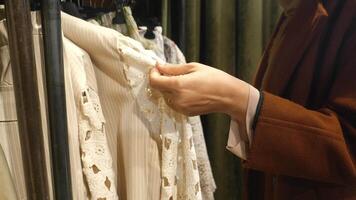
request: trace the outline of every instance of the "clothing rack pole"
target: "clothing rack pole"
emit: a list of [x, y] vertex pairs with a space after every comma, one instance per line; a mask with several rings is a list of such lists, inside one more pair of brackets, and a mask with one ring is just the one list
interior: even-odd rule
[[47, 90], [49, 122], [51, 143], [54, 189], [54, 193], [55, 199], [61, 200], [62, 199], [68, 200], [72, 199], [72, 192], [70, 170], [70, 164], [68, 138], [67, 118], [66, 107], [64, 71], [63, 58], [62, 35], [61, 29], [60, 6], [60, 0], [41, 0], [41, 4], [42, 22], [44, 39], [45, 65]]
[[32, 36], [30, 9], [28, 0], [5, 0], [5, 6], [8, 30], [10, 53], [16, 101], [16, 106], [18, 121], [19, 134], [23, 159], [25, 179], [27, 189], [28, 199], [33, 200], [42, 200], [50, 198], [50, 193], [48, 185], [48, 179], [46, 171], [44, 141], [41, 120], [40, 104], [34, 53], [34, 48]]

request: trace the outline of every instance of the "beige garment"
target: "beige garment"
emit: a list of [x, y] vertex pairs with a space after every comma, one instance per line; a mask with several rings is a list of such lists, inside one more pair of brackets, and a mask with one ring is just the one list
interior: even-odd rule
[[[189, 121], [193, 129], [193, 133], [194, 143], [196, 151], [199, 172], [201, 185], [203, 200], [210, 200], [214, 199], [214, 192], [216, 189], [216, 185], [214, 180], [212, 171], [208, 155], [201, 121], [199, 116], [194, 117], [190, 117]], [[162, 35], [162, 27], [155, 27], [153, 32], [155, 35], [155, 39], [151, 40], [155, 45], [156, 43], [156, 48], [153, 50], [157, 56], [166, 61], [170, 63], [179, 64], [186, 63], [185, 57], [178, 47], [174, 42], [167, 38]], [[100, 18], [95, 18], [95, 20], [89, 20], [89, 22], [95, 24], [110, 28], [118, 31], [126, 35], [126, 33], [122, 27], [126, 27], [126, 25], [112, 25], [112, 20], [116, 13], [113, 12], [102, 15]], [[147, 27], [140, 27], [139, 33], [143, 37], [147, 30]]]
[[68, 56], [65, 55], [69, 53], [64, 44], [63, 47], [64, 56], [63, 54], [64, 65], [65, 85], [66, 103], [67, 111], [68, 133], [68, 139], [69, 151], [71, 175], [72, 191], [73, 199], [84, 200], [89, 199], [88, 189], [85, 183], [82, 167], [81, 160], [80, 148], [79, 135], [79, 131], [77, 113], [77, 109], [76, 105], [75, 100], [74, 90], [72, 86], [72, 82], [70, 66]]
[[[76, 105], [75, 95], [75, 91], [72, 86], [71, 68], [73, 63], [71, 59], [64, 55], [65, 86], [66, 92], [67, 118], [68, 126], [68, 140], [70, 156], [71, 181], [72, 185], [72, 193], [73, 199], [84, 200], [90, 197], [87, 186], [83, 176], [83, 171], [80, 152], [79, 131], [78, 125], [79, 123], [77, 115], [79, 109]], [[39, 86], [43, 86], [42, 75], [42, 70], [41, 66], [44, 66], [44, 59], [42, 41], [41, 17], [39, 12], [32, 12], [31, 14], [32, 16], [34, 37], [34, 41], [36, 60], [36, 66], [38, 66]], [[90, 86], [96, 91], [96, 84], [95, 75], [90, 68], [85, 68], [87, 81]], [[40, 92], [40, 98], [43, 110], [44, 108], [44, 92], [43, 88]], [[76, 55], [73, 48], [67, 49], [67, 53], [69, 52], [70, 56]], [[45, 136], [47, 132], [47, 122], [43, 120], [44, 128]], [[48, 167], [50, 162], [49, 157], [47, 159], [48, 163]], [[68, 46], [68, 41], [64, 45]], [[47, 147], [45, 152], [49, 152], [47, 148]], [[114, 180], [112, 185], [115, 186]], [[116, 199], [114, 198], [106, 198], [109, 199]], [[80, 67], [79, 65], [74, 67]], [[46, 116], [43, 113], [42, 116]], [[49, 142], [47, 139], [45, 141]], [[89, 58], [85, 57], [86, 58], [90, 60]]]
[[19, 138], [17, 121], [16, 108], [11, 68], [7, 34], [5, 21], [4, 20], [0, 22], [0, 40], [1, 44], [0, 51], [0, 60], [1, 58], [0, 67], [1, 78], [0, 85], [0, 144], [3, 148], [4, 153], [10, 169], [14, 182], [16, 186], [16, 193], [18, 194], [18, 198], [22, 199], [26, 199], [26, 189], [24, 181], [24, 174], [22, 160], [21, 147]]
[[1, 187], [0, 194], [0, 199], [5, 200], [15, 200], [17, 199], [17, 195], [15, 189], [8, 165], [2, 148], [0, 144], [0, 181], [2, 185]]
[[162, 43], [162, 48], [159, 46], [157, 46], [157, 42], [161, 39], [162, 42], [162, 28], [160, 28], [160, 36], [159, 34], [160, 39], [151, 40], [144, 37], [142, 33], [146, 31], [144, 30], [148, 28], [146, 27], [137, 27], [136, 23], [132, 15], [131, 10], [127, 7], [125, 8], [124, 9], [123, 14], [125, 17], [126, 24], [113, 24], [112, 22], [115, 16], [116, 16], [116, 12], [112, 12], [106, 13], [100, 16], [88, 20], [88, 22], [110, 28], [117, 31], [126, 36], [130, 35], [130, 37], [141, 43], [146, 49], [153, 50], [156, 54], [157, 56], [163, 60], [165, 60], [163, 54], [163, 45]]
[[[0, 141], [4, 148], [5, 155], [6, 155], [16, 188], [16, 190], [19, 199], [27, 199], [26, 187], [24, 177], [23, 164], [18, 130], [15, 100], [11, 69], [10, 58], [6, 25], [6, 21], [4, 20], [0, 22], [0, 41], [1, 43], [0, 47], [1, 61], [2, 68], [0, 68], [1, 77], [0, 98], [0, 112], [2, 123], [0, 123]], [[52, 190], [52, 184], [51, 167], [50, 154], [48, 140], [48, 131], [46, 111], [46, 105], [43, 84], [43, 73], [42, 66], [44, 66], [42, 35], [40, 25], [40, 14], [33, 12], [31, 15], [33, 29], [32, 33], [33, 35], [35, 59], [37, 72], [37, 78], [39, 89], [42, 123], [42, 127], [45, 146], [45, 153], [47, 169], [47, 174], [49, 181], [49, 186], [51, 192]], [[50, 199], [53, 199], [53, 194], [50, 192]]]
[[[114, 41], [108, 41], [97, 32], [88, 32], [87, 28], [88, 26], [81, 21], [75, 21], [67, 15], [61, 15], [67, 17], [62, 17], [62, 28], [65, 36], [89, 53], [94, 64], [96, 65], [95, 72], [98, 85], [98, 91], [101, 99], [103, 112], [106, 120], [106, 128], [108, 136], [109, 148], [114, 159], [114, 169], [117, 174], [117, 181], [119, 198], [127, 200], [142, 200], [149, 199], [154, 200], [159, 199], [161, 181], [160, 172], [160, 158], [158, 146], [159, 137], [151, 137], [151, 134], [146, 127], [147, 122], [143, 120], [144, 116], [140, 112], [129, 89], [124, 75], [122, 69], [124, 64], [119, 60], [113, 60], [116, 43]], [[132, 44], [136, 43], [137, 48], [140, 48], [140, 44], [132, 39]], [[85, 40], [79, 44], [78, 39]]]
[[[154, 39], [146, 39], [152, 42], [155, 46], [152, 50], [159, 58], [166, 62], [167, 62], [165, 57], [164, 50], [164, 41], [162, 33], [163, 30], [161, 26], [156, 26], [153, 31], [154, 37], [155, 35]], [[144, 26], [140, 26], [142, 27], [139, 27], [139, 33], [144, 39], [144, 37], [147, 32], [148, 28]]]
[[[8, 40], [5, 21], [0, 22], [0, 48], [1, 70], [0, 105], [2, 109], [0, 109], [0, 141], [4, 148], [5, 154], [9, 161], [10, 168], [15, 182], [17, 192], [19, 199], [27, 199], [20, 145], [18, 133], [16, 110], [11, 70], [9, 50], [7, 43]], [[83, 200], [89, 197], [84, 179], [79, 146], [77, 112], [77, 108], [75, 104], [73, 88], [67, 83], [71, 83], [71, 76], [68, 65], [68, 59], [64, 58], [65, 68], [66, 90], [66, 94], [67, 104], [68, 127], [71, 168], [73, 198]], [[45, 147], [48, 174], [51, 181], [50, 170], [50, 164], [47, 134], [48, 131], [47, 126], [45, 106], [45, 99], [44, 95], [42, 67], [44, 64], [41, 23], [41, 18], [39, 12], [32, 12], [33, 34], [38, 81], [39, 86], [40, 98], [42, 117], [42, 121], [46, 146]], [[92, 87], [96, 90], [95, 81], [95, 73], [88, 73], [87, 78]], [[113, 181], [112, 186], [115, 187], [115, 181]], [[53, 195], [51, 192], [51, 199], [53, 199]]]
[[108, 12], [110, 13], [106, 13], [100, 16], [96, 17], [93, 19], [88, 20], [88, 22], [101, 25], [102, 26], [110, 28], [119, 32], [123, 34], [124, 35], [128, 35], [128, 32], [126, 24], [113, 24], [112, 21], [115, 17], [116, 16], [116, 12]]
[[[76, 174], [74, 176], [76, 183], [76, 188], [73, 188], [75, 197], [74, 199], [86, 199], [89, 197], [94, 200], [101, 199], [114, 200], [118, 199], [116, 189], [115, 176], [112, 167], [112, 158], [109, 151], [105, 128], [105, 120], [101, 108], [101, 104], [97, 92], [97, 87], [93, 64], [90, 59], [89, 55], [66, 38], [63, 38], [64, 63], [66, 82], [66, 98], [69, 122], [70, 153], [72, 164], [72, 172]], [[86, 190], [83, 178], [83, 172], [85, 181], [88, 184], [89, 194]]]
[[[194, 144], [192, 137], [192, 129], [184, 117], [174, 117], [175, 113], [166, 106], [162, 98], [148, 98], [150, 91], [146, 90], [148, 82], [147, 75], [149, 68], [155, 65], [156, 60], [151, 58], [149, 53], [145, 51], [139, 43], [113, 30], [91, 24], [62, 13], [62, 26], [64, 34], [76, 44], [88, 52], [97, 68], [96, 72], [99, 95], [102, 101], [104, 115], [107, 121], [107, 132], [113, 157], [117, 159], [118, 191], [121, 199], [201, 199], [201, 195]], [[178, 142], [179, 152], [183, 152], [181, 159], [175, 158], [170, 154], [175, 142]], [[166, 166], [165, 159], [159, 159], [168, 155], [173, 166], [168, 164], [168, 169], [160, 166]], [[176, 134], [181, 134], [182, 141], [174, 139]], [[174, 166], [179, 168], [178, 174], [174, 171]], [[156, 119], [158, 113], [163, 115], [158, 115], [162, 121]], [[172, 179], [172, 171], [177, 174]], [[160, 107], [149, 105], [157, 105], [156, 99]], [[160, 173], [168, 175], [162, 175], [162, 182]], [[178, 187], [178, 192], [174, 192]]]

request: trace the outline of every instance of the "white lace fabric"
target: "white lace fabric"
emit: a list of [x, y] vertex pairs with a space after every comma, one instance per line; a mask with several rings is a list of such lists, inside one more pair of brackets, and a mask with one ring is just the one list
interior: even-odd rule
[[115, 176], [112, 167], [112, 159], [109, 150], [105, 130], [105, 120], [103, 116], [98, 95], [91, 89], [89, 88], [82, 92], [81, 101], [81, 111], [79, 121], [79, 131], [81, 150], [81, 156], [83, 167], [83, 171], [87, 181], [91, 196], [91, 199], [95, 200], [99, 200], [103, 199], [108, 200], [114, 200], [118, 199], [116, 188], [114, 181]]
[[[201, 121], [199, 116], [194, 117], [189, 117], [189, 123], [191, 124], [193, 131], [193, 138], [196, 152], [197, 156], [197, 160], [203, 199], [206, 200], [214, 200], [214, 191], [216, 190], [216, 186], [212, 172], [206, 145], [202, 126]], [[167, 37], [162, 35], [162, 27], [155, 27], [153, 31], [155, 38], [151, 40], [156, 44], [156, 48], [153, 49], [154, 53], [161, 59], [169, 63], [178, 64], [182, 64], [186, 63], [185, 57], [181, 51], [175, 43]], [[116, 14], [112, 12], [103, 15], [94, 19], [88, 21], [92, 23], [113, 29], [127, 36], [127, 31], [126, 24], [120, 25], [112, 24], [112, 20]], [[144, 36], [147, 30], [147, 27], [139, 27], [139, 32], [141, 36]], [[148, 89], [145, 91], [141, 91], [138, 95], [146, 95], [146, 92], [153, 96], [152, 90]]]
[[[214, 180], [205, 142], [201, 121], [199, 116], [194, 117], [189, 117], [189, 123], [191, 124], [193, 131], [193, 137], [196, 153], [201, 186], [203, 199], [206, 200], [214, 200], [214, 192], [216, 189], [216, 185]], [[178, 64], [182, 64], [186, 63], [185, 57], [178, 47], [173, 41], [166, 37], [162, 35], [162, 27], [155, 27], [153, 31], [155, 38], [151, 40], [156, 44], [157, 47], [153, 49], [154, 53], [161, 59], [169, 63]], [[123, 34], [127, 34], [126, 28], [125, 24], [120, 26], [112, 24], [112, 20], [115, 15], [114, 13], [107, 13], [102, 16], [98, 19], [92, 20], [88, 20], [92, 23], [99, 24], [106, 27], [116, 30]], [[136, 93], [139, 99], [146, 95], [155, 95], [151, 89], [142, 87], [142, 91]], [[147, 30], [147, 27], [140, 27], [139, 32], [142, 37], [144, 36]], [[149, 110], [145, 109], [145, 113], [149, 114], [150, 110], [154, 112], [154, 110], [150, 109]], [[152, 121], [153, 117], [146, 117]], [[149, 106], [145, 106], [145, 108], [151, 108]], [[144, 111], [144, 108], [140, 109]], [[162, 157], [163, 160], [166, 157]]]
[[115, 175], [112, 166], [112, 158], [108, 146], [105, 129], [105, 118], [104, 118], [99, 97], [96, 91], [96, 80], [90, 80], [90, 78], [86, 75], [92, 70], [93, 66], [88, 55], [82, 50], [71, 42], [67, 38], [63, 38], [64, 44], [64, 53], [66, 70], [70, 75], [70, 84], [74, 94], [74, 100], [76, 104], [79, 141], [83, 173], [89, 190], [89, 194], [88, 198], [92, 200], [117, 200], [118, 198], [115, 181]]
[[128, 83], [140, 109], [151, 125], [152, 131], [160, 133], [162, 144], [162, 172], [161, 200], [184, 200], [189, 199], [194, 200], [198, 200], [202, 199], [197, 161], [192, 132], [192, 128], [188, 122], [188, 118], [174, 111], [166, 105], [164, 100], [161, 94], [149, 87], [148, 73], [155, 65], [158, 59], [153, 59], [143, 53], [141, 55], [130, 49], [120, 49], [121, 56], [126, 65], [124, 71]]
[[[124, 104], [129, 104], [131, 108], [127, 111], [133, 112], [132, 108], [138, 109], [139, 114], [127, 113], [128, 116], [132, 116], [131, 121], [136, 124], [140, 124], [145, 127], [140, 128], [138, 132], [132, 127], [122, 123], [130, 123], [121, 118], [120, 126], [131, 128], [120, 132], [122, 141], [136, 142], [130, 138], [136, 139], [140, 136], [148, 139], [161, 137], [161, 141], [157, 140], [152, 149], [160, 155], [159, 163], [150, 163], [146, 166], [142, 167], [137, 164], [144, 163], [135, 158], [138, 156], [145, 159], [142, 155], [138, 155], [137, 152], [128, 152], [127, 149], [136, 150], [144, 155], [148, 155], [155, 159], [155, 155], [146, 154], [150, 149], [141, 152], [142, 147], [130, 146], [135, 144], [128, 143], [122, 144], [126, 149], [121, 150], [125, 162], [129, 162], [125, 172], [116, 172], [124, 175], [123, 184], [127, 184], [127, 187], [120, 186], [120, 177], [118, 183], [123, 194], [124, 199], [149, 199], [150, 191], [146, 191], [147, 188], [154, 189], [153, 193], [158, 195], [156, 199], [168, 200], [183, 199], [199, 200], [202, 199], [198, 169], [195, 165], [196, 158], [194, 144], [192, 137], [192, 129], [188, 123], [187, 117], [177, 113], [170, 109], [165, 103], [163, 98], [159, 92], [153, 90], [149, 87], [148, 74], [150, 69], [154, 67], [157, 61], [161, 62], [152, 51], [146, 51], [140, 43], [113, 30], [98, 26], [70, 16], [62, 13], [62, 25], [65, 35], [88, 53], [95, 64], [105, 73], [105, 77], [112, 79], [115, 87], [109, 89], [117, 89], [114, 97], [120, 97], [125, 99], [117, 99], [117, 104], [126, 108]], [[150, 179], [148, 172], [154, 172], [156, 176], [157, 170], [147, 171], [151, 169], [149, 165], [154, 165], [159, 165], [161, 188], [152, 188], [148, 185], [137, 180], [148, 180], [156, 183], [156, 177]], [[136, 178], [136, 174], [141, 172], [143, 176], [141, 179]], [[143, 194], [136, 194], [132, 191], [143, 191]], [[119, 118], [126, 114], [118, 112]], [[135, 187], [132, 183], [137, 183], [137, 190]], [[126, 167], [126, 163], [119, 163]], [[74, 27], [79, 30], [73, 31]], [[142, 124], [142, 120], [147, 121]], [[149, 137], [145, 134], [149, 132]], [[106, 114], [112, 114], [108, 112]]]
[[[193, 117], [189, 117], [189, 122], [192, 127], [193, 137], [196, 153], [199, 173], [200, 177], [200, 181], [202, 192], [202, 196], [204, 200], [214, 200], [214, 193], [216, 189], [216, 185], [214, 180], [208, 154], [202, 126], [201, 121], [199, 116], [195, 116]], [[175, 64], [185, 64], [186, 60], [183, 54], [178, 47], [173, 41], [168, 38], [164, 36], [163, 38], [164, 48], [164, 52], [167, 62]]]

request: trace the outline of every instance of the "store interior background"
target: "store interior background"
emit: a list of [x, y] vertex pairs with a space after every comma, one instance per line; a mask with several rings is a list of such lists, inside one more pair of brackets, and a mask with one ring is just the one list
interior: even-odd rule
[[[164, 34], [174, 40], [184, 53], [188, 62], [200, 62], [220, 69], [234, 75], [239, 78], [251, 83], [255, 72], [261, 58], [264, 49], [273, 33], [274, 28], [280, 16], [281, 10], [278, 4], [278, 0], [136, 0], [136, 4], [133, 8], [135, 18], [139, 18], [156, 17], [163, 27]], [[242, 191], [243, 190], [241, 164], [239, 159], [225, 149], [228, 136], [230, 120], [229, 117], [221, 114], [210, 114], [212, 115], [202, 116], [203, 125], [211, 164], [213, 169], [214, 177], [218, 188], [215, 194], [216, 200], [224, 199], [228, 200], [237, 199], [241, 199]]]

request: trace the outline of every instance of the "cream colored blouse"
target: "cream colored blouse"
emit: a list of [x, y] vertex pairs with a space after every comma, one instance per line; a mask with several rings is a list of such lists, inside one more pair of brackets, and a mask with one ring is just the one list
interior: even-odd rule
[[106, 120], [106, 131], [108, 138], [109, 148], [114, 160], [114, 169], [117, 176], [118, 194], [121, 199], [135, 200], [156, 199], [201, 199], [200, 182], [191, 127], [187, 117], [173, 111], [165, 104], [161, 95], [148, 86], [148, 72], [160, 60], [153, 53], [144, 49], [141, 44], [113, 30], [92, 24], [66, 14], [62, 13], [62, 26], [65, 37], [87, 52], [96, 67], [95, 72], [98, 85], [98, 90], [102, 105], [103, 113]]

